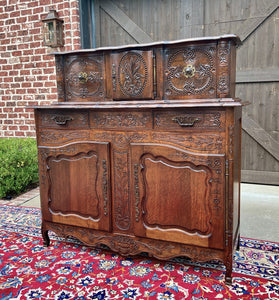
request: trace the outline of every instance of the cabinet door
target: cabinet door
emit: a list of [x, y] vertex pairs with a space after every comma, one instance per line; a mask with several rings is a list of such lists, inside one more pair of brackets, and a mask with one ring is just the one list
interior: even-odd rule
[[134, 207], [134, 227], [135, 235], [150, 238], [221, 249], [224, 247], [224, 235], [225, 195], [224, 191], [225, 177], [225, 162], [224, 155], [197, 155], [169, 145], [157, 144], [131, 144], [133, 171]]
[[83, 142], [77, 142], [58, 147], [39, 147], [41, 195], [43, 219], [49, 221], [109, 231], [110, 227], [110, 175], [109, 152], [109, 143]]
[[112, 77], [113, 99], [117, 100], [154, 99], [153, 90], [153, 60], [152, 51], [144, 51], [134, 50], [132, 51], [128, 51], [111, 54], [112, 62]]

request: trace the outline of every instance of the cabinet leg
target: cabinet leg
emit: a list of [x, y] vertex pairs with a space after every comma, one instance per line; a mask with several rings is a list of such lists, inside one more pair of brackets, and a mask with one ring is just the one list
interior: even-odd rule
[[225, 284], [230, 285], [232, 284], [232, 258], [231, 258], [226, 262], [225, 266], [226, 264], [225, 280]]
[[41, 231], [43, 239], [43, 245], [44, 247], [48, 247], [50, 245], [50, 241], [48, 233], [48, 230], [45, 229], [44, 225], [42, 225]]
[[237, 244], [236, 251], [239, 251], [240, 249], [240, 236], [239, 234]]

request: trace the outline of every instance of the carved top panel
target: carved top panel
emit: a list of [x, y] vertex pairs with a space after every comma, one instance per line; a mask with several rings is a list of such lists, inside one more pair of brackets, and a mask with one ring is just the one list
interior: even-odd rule
[[56, 57], [57, 82], [58, 98], [59, 102], [90, 102], [128, 100], [132, 101], [139, 100], [165, 100], [196, 99], [233, 98], [235, 87], [235, 48], [239, 41], [237, 37], [233, 35], [219, 37], [214, 37], [140, 45], [135, 45], [86, 50], [63, 53], [55, 53]]

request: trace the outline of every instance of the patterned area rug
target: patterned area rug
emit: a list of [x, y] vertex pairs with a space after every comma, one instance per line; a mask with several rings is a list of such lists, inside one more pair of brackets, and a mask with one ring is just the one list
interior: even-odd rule
[[53, 234], [51, 236], [51, 247], [43, 248], [40, 230], [40, 210], [36, 209], [0, 205], [0, 299], [53, 299], [57, 300], [68, 299], [84, 300], [91, 299], [157, 299], [161, 300], [172, 299], [189, 299], [193, 300], [212, 299], [279, 299], [279, 244], [270, 242], [242, 238], [240, 250], [235, 256], [234, 263], [233, 284], [229, 286], [224, 285], [224, 266], [219, 263], [195, 264], [186, 259], [176, 259], [167, 262], [140, 256], [124, 258], [105, 249], [86, 247], [71, 239], [66, 241]]

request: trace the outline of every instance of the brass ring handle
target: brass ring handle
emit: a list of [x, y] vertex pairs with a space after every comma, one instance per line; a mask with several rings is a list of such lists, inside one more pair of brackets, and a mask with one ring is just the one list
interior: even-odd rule
[[179, 117], [176, 117], [171, 120], [177, 123], [182, 127], [192, 127], [195, 123], [200, 121], [200, 119], [195, 117], [189, 116], [183, 116]]
[[88, 74], [85, 72], [80, 72], [78, 75], [79, 82], [82, 84], [85, 84], [88, 80]]

